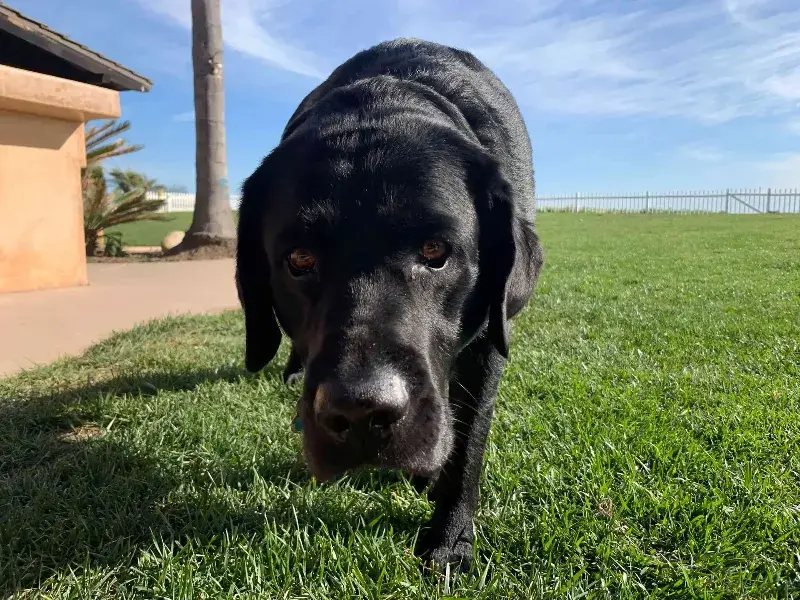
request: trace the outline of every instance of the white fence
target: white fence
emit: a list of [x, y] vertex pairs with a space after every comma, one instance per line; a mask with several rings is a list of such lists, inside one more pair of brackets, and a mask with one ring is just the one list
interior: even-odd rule
[[[160, 212], [193, 212], [195, 201], [195, 194], [189, 193], [165, 192], [154, 192], [152, 191], [147, 193], [147, 199], [162, 199], [166, 201]], [[231, 206], [234, 210], [238, 210], [240, 199], [238, 196], [230, 196], [230, 202]]]
[[[775, 213], [800, 213], [800, 190], [776, 190], [769, 189], [734, 189], [714, 191], [654, 193], [650, 192], [618, 195], [575, 194], [555, 196], [537, 197], [537, 206], [539, 211], [595, 212], [682, 212], [748, 214]], [[194, 210], [195, 195], [190, 193], [158, 192], [148, 192], [147, 197], [151, 199], [163, 198], [166, 202], [162, 212], [190, 212]], [[238, 209], [240, 198], [232, 195], [230, 200], [233, 210]]]
[[650, 192], [616, 195], [574, 194], [555, 196], [537, 197], [537, 210], [542, 211], [583, 212], [681, 212], [708, 213], [755, 214], [770, 213], [800, 213], [800, 190], [760, 189], [732, 189], [717, 191], [711, 191], [655, 193]]

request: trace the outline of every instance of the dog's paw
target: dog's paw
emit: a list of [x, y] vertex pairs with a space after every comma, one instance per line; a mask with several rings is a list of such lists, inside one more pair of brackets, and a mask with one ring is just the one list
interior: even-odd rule
[[440, 546], [432, 550], [427, 558], [433, 565], [436, 570], [440, 572], [445, 572], [448, 564], [463, 572], [468, 572], [472, 566], [473, 558], [473, 546], [471, 541], [460, 539], [451, 547], [447, 546]]
[[426, 563], [432, 566], [437, 572], [445, 572], [448, 564], [464, 572], [468, 572], [472, 565], [474, 557], [473, 551], [474, 527], [471, 522], [454, 540], [441, 539], [436, 540], [431, 530], [417, 542], [416, 554]]
[[287, 386], [292, 387], [302, 383], [304, 378], [304, 373], [301, 369], [301, 371], [293, 372], [289, 373], [285, 372], [283, 376], [284, 382]]

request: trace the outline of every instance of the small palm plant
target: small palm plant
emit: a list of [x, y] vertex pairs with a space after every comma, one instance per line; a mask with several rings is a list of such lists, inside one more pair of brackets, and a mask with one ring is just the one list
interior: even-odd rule
[[102, 230], [118, 225], [143, 220], [167, 220], [169, 216], [158, 212], [164, 205], [165, 199], [147, 199], [147, 187], [128, 187], [118, 186], [109, 193], [103, 168], [97, 165], [90, 169], [84, 194], [84, 220], [86, 252], [89, 256], [96, 254], [99, 248], [99, 240]]
[[116, 168], [110, 171], [109, 175], [114, 185], [121, 193], [126, 193], [138, 189], [143, 189], [147, 191], [165, 192], [166, 188], [155, 180], [147, 178], [144, 174], [135, 171]]
[[85, 132], [86, 144], [86, 166], [82, 172], [82, 188], [83, 194], [85, 246], [87, 255], [94, 255], [98, 252], [101, 238], [105, 229], [125, 223], [143, 220], [168, 220], [167, 216], [159, 212], [165, 203], [165, 199], [147, 199], [147, 192], [163, 189], [155, 180], [150, 179], [139, 173], [114, 169], [109, 174], [114, 187], [110, 192], [104, 169], [100, 163], [106, 159], [132, 153], [140, 150], [142, 146], [130, 145], [123, 139], [112, 139], [130, 128], [130, 123], [126, 121], [120, 123], [112, 120], [99, 126], [87, 127]]

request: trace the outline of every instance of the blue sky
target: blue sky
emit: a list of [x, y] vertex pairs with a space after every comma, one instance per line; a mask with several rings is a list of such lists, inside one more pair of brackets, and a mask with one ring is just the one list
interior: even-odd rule
[[[222, 0], [229, 178], [237, 187], [278, 141], [281, 130], [299, 101], [336, 66], [355, 52], [377, 42], [399, 36], [421, 37], [471, 50], [498, 73], [518, 99], [533, 140], [538, 195], [578, 192], [612, 192], [739, 187], [800, 187], [800, 3], [796, 0], [595, 0], [302, 0]], [[133, 121], [129, 141], [146, 145], [144, 151], [119, 160], [120, 166], [141, 170], [165, 184], [194, 187], [194, 157], [189, 0], [6, 0], [13, 7], [154, 80], [154, 87], [147, 93], [123, 93], [123, 117]]]

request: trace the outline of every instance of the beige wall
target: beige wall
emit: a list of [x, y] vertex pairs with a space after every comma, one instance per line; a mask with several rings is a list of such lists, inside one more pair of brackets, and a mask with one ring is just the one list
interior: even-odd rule
[[114, 91], [0, 65], [0, 293], [82, 285], [87, 283], [80, 172], [85, 160], [84, 120], [119, 117], [119, 95]]
[[28, 114], [0, 111], [0, 293], [87, 284], [83, 229], [80, 171], [85, 155], [82, 123]]

